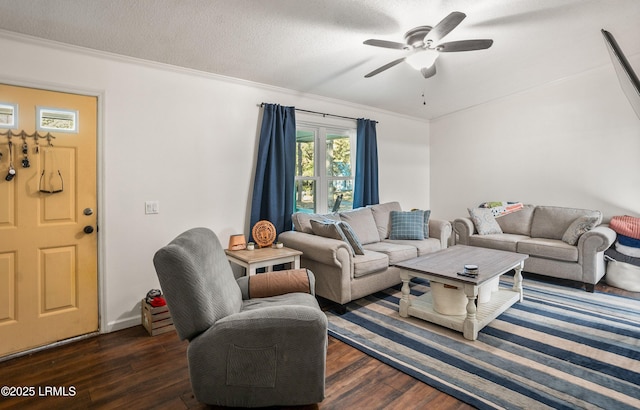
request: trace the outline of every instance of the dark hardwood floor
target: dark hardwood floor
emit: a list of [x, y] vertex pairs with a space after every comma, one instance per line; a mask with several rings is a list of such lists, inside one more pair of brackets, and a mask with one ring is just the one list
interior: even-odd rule
[[[118, 408], [139, 409], [202, 409], [211, 408], [198, 403], [193, 396], [189, 382], [186, 358], [187, 342], [180, 342], [175, 331], [151, 337], [141, 325], [39, 352], [0, 363], [0, 386], [35, 387], [35, 395], [40, 396], [48, 386], [66, 389], [68, 397], [0, 397], [0, 409], [76, 409], [97, 408], [114, 409]], [[326, 399], [318, 405], [295, 407], [300, 410], [360, 408], [373, 409], [392, 408], [403, 409], [427, 406], [436, 409], [465, 409], [470, 407], [390, 367], [333, 338], [329, 338], [326, 378]]]
[[[186, 360], [186, 342], [180, 342], [175, 332], [150, 337], [141, 325], [128, 329], [83, 340], [5, 361], [0, 363], [0, 386], [33, 387], [35, 397], [0, 397], [0, 409], [80, 409], [95, 408], [114, 409], [118, 408], [137, 409], [202, 409], [211, 408], [197, 402], [191, 393]], [[415, 409], [426, 408], [439, 410], [467, 409], [471, 407], [392, 368], [335, 339], [329, 337], [326, 376], [326, 398], [322, 403], [295, 408], [300, 410], [323, 409]], [[640, 299], [640, 293], [627, 292], [602, 284], [595, 288], [600, 291], [621, 294]], [[52, 387], [58, 395], [66, 393], [67, 397], [53, 397]]]

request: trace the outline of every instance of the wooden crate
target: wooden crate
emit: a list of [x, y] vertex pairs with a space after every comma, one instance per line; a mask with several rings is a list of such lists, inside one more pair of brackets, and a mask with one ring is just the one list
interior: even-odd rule
[[141, 303], [142, 309], [142, 323], [152, 337], [153, 336], [174, 330], [175, 328], [169, 311], [167, 306], [154, 307], [148, 304], [143, 298]]

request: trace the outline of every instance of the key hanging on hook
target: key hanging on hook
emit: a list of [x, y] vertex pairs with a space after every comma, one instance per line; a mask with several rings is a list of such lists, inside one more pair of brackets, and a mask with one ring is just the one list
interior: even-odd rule
[[39, 154], [40, 150], [39, 143], [39, 135], [36, 130], [34, 136], [35, 144], [34, 148], [34, 152], [35, 154]]
[[21, 163], [23, 168], [29, 168], [30, 166], [30, 162], [28, 156], [28, 144], [26, 138], [27, 136], [23, 131], [21, 136], [23, 140], [22, 147], [23, 158]]
[[13, 144], [10, 137], [9, 138], [8, 144], [9, 154], [9, 168], [8, 173], [5, 178], [6, 181], [10, 181], [15, 177], [16, 173], [15, 169], [13, 165], [13, 157], [12, 153], [13, 149]]

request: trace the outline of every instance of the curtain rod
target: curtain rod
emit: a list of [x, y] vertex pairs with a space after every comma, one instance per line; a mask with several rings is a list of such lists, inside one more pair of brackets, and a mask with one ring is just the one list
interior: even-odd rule
[[[304, 112], [314, 114], [321, 115], [324, 117], [328, 116], [340, 118], [353, 120], [357, 120], [358, 118], [344, 116], [326, 113], [302, 109], [300, 109], [295, 107], [293, 108], [297, 111]], [[263, 107], [266, 103], [262, 102], [264, 103], [259, 104], [260, 107]], [[377, 121], [373, 121], [377, 124], [379, 122]]]

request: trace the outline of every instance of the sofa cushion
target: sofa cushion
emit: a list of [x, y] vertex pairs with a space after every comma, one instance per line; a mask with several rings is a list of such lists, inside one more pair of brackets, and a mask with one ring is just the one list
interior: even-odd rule
[[319, 214], [300, 212], [292, 214], [292, 220], [295, 231], [307, 233], [312, 234], [312, 230], [310, 222], [312, 219], [321, 221], [325, 220], [340, 221], [340, 218], [338, 214]]
[[350, 249], [352, 256], [356, 254], [354, 250], [338, 223], [334, 221], [320, 221], [313, 219], [309, 221], [312, 228], [312, 233], [315, 235], [324, 237], [334, 239], [340, 240], [346, 242]]
[[341, 221], [336, 223], [342, 231], [342, 232], [353, 249], [356, 255], [364, 255], [364, 250], [360, 241], [355, 232], [347, 222]]
[[389, 264], [393, 264], [417, 257], [417, 246], [394, 243], [385, 240], [385, 241], [364, 245], [364, 249], [384, 254], [388, 256]]
[[396, 240], [420, 240], [424, 239], [424, 212], [420, 210], [418, 211], [410, 211], [406, 212], [400, 211], [391, 211], [390, 215], [391, 223], [391, 231], [389, 235], [389, 239]]
[[498, 234], [503, 233], [501, 227], [497, 222], [490, 208], [468, 208], [468, 210], [470, 217], [473, 222], [477, 232], [481, 235]]
[[379, 242], [380, 238], [371, 208], [358, 208], [353, 210], [340, 213], [340, 219], [348, 223], [353, 229], [359, 238], [361, 243], [364, 244]]
[[519, 241], [517, 245], [517, 252], [531, 256], [564, 261], [574, 262], [578, 262], [578, 250], [576, 246], [572, 246], [560, 240], [544, 238], [530, 238]]
[[380, 241], [389, 237], [390, 227], [390, 211], [400, 211], [402, 210], [399, 202], [389, 202], [382, 204], [371, 205], [367, 206], [371, 209], [378, 230]]
[[441, 249], [441, 244], [439, 239], [435, 238], [428, 238], [423, 240], [395, 240], [387, 239], [383, 242], [386, 242], [401, 245], [412, 246], [417, 249], [417, 256], [420, 256], [438, 251]]
[[595, 216], [599, 219], [596, 225], [601, 223], [602, 219], [602, 212], [583, 209], [548, 206], [537, 206], [533, 216], [530, 236], [533, 238], [544, 238], [561, 240], [565, 232], [575, 219], [582, 216]]
[[535, 206], [531, 205], [524, 205], [522, 209], [496, 218], [496, 221], [501, 228], [503, 233], [522, 235], [530, 236], [532, 219]]
[[385, 254], [366, 250], [364, 255], [358, 255], [354, 257], [353, 277], [356, 278], [368, 275], [369, 274], [386, 270], [389, 265], [389, 257]]
[[598, 216], [583, 216], [574, 220], [564, 233], [562, 239], [562, 241], [570, 245], [576, 245], [580, 237], [583, 234], [592, 229], [596, 226], [599, 220]]
[[472, 235], [467, 239], [469, 240], [468, 245], [512, 252], [517, 252], [517, 243], [522, 240], [529, 239], [529, 237], [524, 235], [510, 234], [502, 234], [476, 235]]

